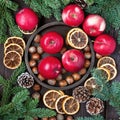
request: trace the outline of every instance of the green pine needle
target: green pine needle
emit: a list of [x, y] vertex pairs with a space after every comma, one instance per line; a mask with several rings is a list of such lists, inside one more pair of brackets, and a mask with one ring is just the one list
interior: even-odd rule
[[74, 120], [104, 120], [103, 116], [99, 115], [98, 116], [86, 117], [79, 117]]
[[[119, 12], [120, 14], [120, 8], [119, 10], [120, 6], [120, 1], [118, 0], [110, 0], [112, 1], [104, 0], [94, 0], [94, 4], [87, 6], [85, 10], [86, 10], [86, 12], [94, 14], [95, 12], [95, 14], [99, 14], [104, 18], [105, 18], [107, 25], [106, 32], [110, 31], [108, 32], [110, 32], [111, 28], [113, 28], [117, 31], [119, 30], [120, 26], [120, 16]], [[120, 44], [120, 39], [118, 36], [117, 42], [118, 40], [118, 44]]]

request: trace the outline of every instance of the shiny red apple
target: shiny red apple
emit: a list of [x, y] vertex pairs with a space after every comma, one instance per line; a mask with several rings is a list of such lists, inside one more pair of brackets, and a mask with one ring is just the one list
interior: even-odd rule
[[115, 39], [111, 36], [107, 34], [102, 34], [100, 35], [95, 39], [94, 44], [94, 48], [95, 52], [99, 54], [104, 56], [112, 54], [115, 50], [116, 48], [116, 43]]
[[63, 37], [58, 33], [54, 31], [52, 31], [45, 33], [40, 39], [40, 45], [44, 51], [48, 53], [53, 54], [60, 52], [61, 48], [62, 49], [64, 42]]
[[38, 24], [38, 16], [37, 15], [32, 9], [28, 8], [24, 8], [22, 9], [17, 13], [15, 17], [17, 25], [18, 25], [20, 29], [27, 31], [32, 31], [34, 28], [35, 30], [35, 28]]
[[97, 36], [104, 32], [104, 31], [106, 27], [106, 23], [104, 18], [99, 15], [95, 14], [89, 14], [85, 19], [83, 23], [83, 30], [90, 36]]
[[63, 66], [67, 71], [72, 72], [77, 72], [83, 68], [85, 62], [85, 58], [83, 54], [80, 50], [74, 49], [69, 49], [71, 50], [67, 50], [62, 56], [62, 62]]
[[44, 78], [49, 79], [53, 79], [57, 77], [60, 73], [62, 68], [61, 63], [58, 59], [58, 58], [52, 56], [48, 56], [44, 58], [39, 62], [38, 66], [38, 70], [39, 74], [41, 74]]
[[81, 7], [76, 4], [71, 4], [69, 5], [68, 5], [63, 9], [62, 14], [62, 19], [65, 24], [69, 26], [75, 26], [73, 27], [78, 26], [83, 22], [84, 18], [84, 12], [81, 8]]

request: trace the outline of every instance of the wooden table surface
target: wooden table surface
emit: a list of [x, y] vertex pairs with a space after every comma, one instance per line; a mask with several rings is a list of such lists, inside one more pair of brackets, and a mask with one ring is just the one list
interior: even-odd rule
[[[109, 105], [109, 104], [105, 102], [105, 108], [103, 113], [102, 114], [106, 120], [119, 120], [119, 117], [116, 112], [114, 108]], [[0, 75], [1, 75], [6, 78], [6, 79], [10, 77], [10, 76], [13, 71], [14, 70], [10, 70], [6, 68], [5, 67], [3, 64], [3, 55], [4, 57], [3, 51], [4, 49], [3, 44], [0, 44], [0, 58], [1, 56], [0, 65]], [[117, 47], [115, 51], [111, 56], [115, 59], [117, 66], [118, 73], [117, 76], [114, 81], [120, 81], [120, 45], [117, 45]], [[86, 104], [81, 104], [81, 108], [80, 111], [73, 117], [82, 116], [88, 116], [90, 115], [86, 112], [85, 105]], [[44, 19], [43, 17], [40, 21], [40, 26], [41, 26], [47, 23], [55, 21], [55, 19], [54, 18], [48, 19]], [[27, 35], [26, 37], [24, 34], [23, 38], [27, 41], [30, 36]], [[19, 1], [19, 4], [20, 2], [21, 7], [26, 6], [22, 3], [24, 2]], [[117, 36], [111, 32], [111, 34], [115, 37]], [[68, 92], [72, 91], [73, 90], [68, 90], [70, 91]], [[68, 91], [64, 91], [67, 93]], [[17, 1], [18, 2], [17, 0], [14, 1]]]

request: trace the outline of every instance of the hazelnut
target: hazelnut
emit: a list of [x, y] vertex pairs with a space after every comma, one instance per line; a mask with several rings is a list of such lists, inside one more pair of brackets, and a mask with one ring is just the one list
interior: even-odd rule
[[57, 116], [57, 120], [64, 120], [64, 116], [61, 114], [57, 114], [56, 118]]
[[67, 115], [66, 120], [73, 120], [73, 117], [72, 116], [68, 116]]
[[34, 60], [30, 60], [29, 63], [30, 67], [32, 67], [36, 66], [36, 61]]
[[59, 74], [56, 79], [58, 81], [62, 80], [62, 74]]
[[38, 117], [34, 117], [36, 118], [33, 118], [33, 120], [39, 120]]
[[39, 92], [35, 92], [32, 94], [32, 98], [40, 100], [40, 96], [41, 97]]
[[38, 74], [38, 78], [42, 81], [46, 80], [45, 79], [41, 74]]
[[84, 55], [86, 59], [90, 59], [91, 57], [91, 53], [89, 52], [85, 52]]
[[42, 54], [43, 53], [43, 49], [39, 46], [37, 48], [37, 53]]
[[64, 46], [60, 52], [62, 54], [68, 49], [65, 47]]
[[81, 80], [80, 79], [81, 77], [79, 73], [73, 73], [72, 76], [75, 81]]
[[86, 60], [84, 66], [86, 68], [88, 68], [90, 65], [90, 61], [88, 60]]
[[41, 59], [40, 58], [40, 55], [37, 53], [33, 53], [32, 55], [32, 59], [37, 60]]
[[34, 42], [39, 43], [41, 36], [40, 35], [36, 35], [34, 39]]
[[31, 46], [28, 51], [32, 54], [36, 52], [36, 47], [35, 46]]
[[41, 90], [41, 86], [38, 84], [34, 84], [33, 89], [35, 91], [40, 91]]
[[84, 51], [89, 52], [90, 51], [90, 47], [87, 45], [84, 49]]
[[84, 75], [86, 72], [86, 68], [82, 68], [79, 73], [81, 74], [79, 75]]
[[68, 84], [72, 84], [74, 81], [73, 77], [72, 76], [68, 76], [67, 75], [66, 80]]
[[62, 80], [60, 81], [59, 82], [59, 86], [62, 87], [67, 86], [67, 81], [66, 80]]
[[96, 54], [96, 58], [99, 59], [103, 56], [97, 53]]
[[56, 80], [54, 79], [48, 79], [48, 81], [47, 81], [49, 85], [55, 85], [56, 84]]
[[56, 117], [50, 117], [49, 120], [57, 120]]
[[62, 69], [62, 73], [65, 74], [66, 72], [66, 71], [63, 67]]
[[38, 74], [38, 68], [37, 67], [33, 67], [32, 70], [32, 71], [34, 74]]

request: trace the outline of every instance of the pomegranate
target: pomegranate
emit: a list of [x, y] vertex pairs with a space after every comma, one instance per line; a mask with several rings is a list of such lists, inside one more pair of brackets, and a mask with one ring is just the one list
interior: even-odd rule
[[95, 39], [94, 44], [94, 48], [95, 52], [103, 56], [112, 54], [116, 48], [116, 43], [115, 39], [111, 36], [107, 34], [102, 34], [100, 35]]
[[75, 4], [72, 4], [68, 5], [63, 9], [62, 14], [62, 19], [64, 23], [70, 26], [78, 26], [83, 22], [84, 18], [84, 13], [80, 6], [79, 6]]
[[83, 54], [80, 50], [74, 49], [69, 49], [71, 50], [67, 50], [62, 56], [62, 63], [65, 69], [70, 72], [77, 72], [83, 68], [85, 62], [85, 58]]
[[15, 17], [17, 25], [19, 26], [19, 28], [25, 31], [32, 31], [34, 28], [35, 30], [35, 28], [38, 24], [38, 16], [37, 15], [32, 9], [28, 8], [24, 8], [22, 9], [17, 13]]
[[38, 70], [39, 74], [41, 74], [44, 78], [49, 79], [53, 79], [57, 77], [60, 73], [62, 68], [61, 63], [56, 57], [50, 56], [48, 56], [44, 58], [39, 62], [38, 66]]
[[44, 51], [48, 53], [53, 54], [60, 52], [61, 48], [62, 49], [64, 42], [63, 38], [59, 33], [52, 31], [45, 33], [40, 39], [40, 45]]
[[104, 31], [106, 27], [106, 23], [104, 18], [99, 15], [95, 14], [89, 14], [85, 19], [83, 23], [83, 30], [90, 36], [97, 36], [101, 34], [102, 32], [103, 34], [103, 30]]

